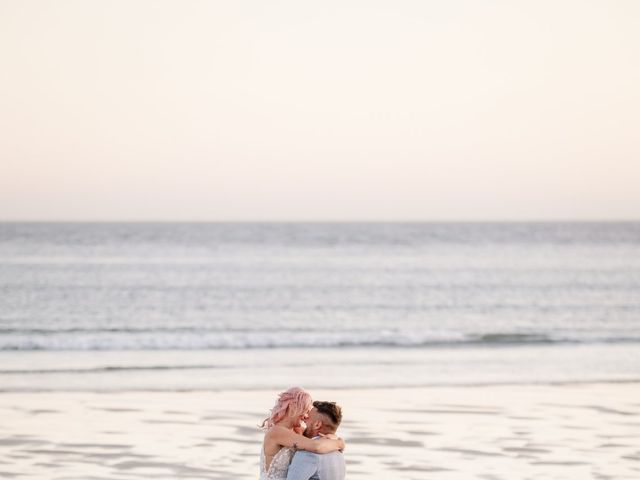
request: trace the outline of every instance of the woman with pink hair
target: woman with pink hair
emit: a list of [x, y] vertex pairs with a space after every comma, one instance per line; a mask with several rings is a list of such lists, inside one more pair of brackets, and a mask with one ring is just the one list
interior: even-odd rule
[[326, 453], [344, 449], [345, 444], [343, 440], [335, 435], [313, 440], [302, 435], [305, 427], [304, 422], [313, 406], [312, 397], [303, 388], [293, 387], [279, 394], [278, 399], [269, 416], [263, 421], [262, 426], [265, 432], [261, 458], [260, 480], [286, 480], [289, 465], [296, 449], [306, 450], [318, 453]]

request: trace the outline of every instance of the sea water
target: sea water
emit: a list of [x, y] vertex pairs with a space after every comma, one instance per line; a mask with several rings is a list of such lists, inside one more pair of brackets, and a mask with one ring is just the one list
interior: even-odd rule
[[4, 223], [0, 224], [0, 389], [5, 391], [42, 390], [158, 390], [282, 388], [296, 383], [308, 387], [394, 387], [463, 384], [631, 381], [640, 380], [640, 223]]

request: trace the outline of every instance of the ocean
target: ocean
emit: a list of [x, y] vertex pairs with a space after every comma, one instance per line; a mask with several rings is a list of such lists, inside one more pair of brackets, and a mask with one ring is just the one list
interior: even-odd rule
[[565, 223], [0, 223], [0, 391], [75, 391], [279, 389], [295, 384], [311, 388], [381, 388], [459, 385], [640, 381], [640, 223]]

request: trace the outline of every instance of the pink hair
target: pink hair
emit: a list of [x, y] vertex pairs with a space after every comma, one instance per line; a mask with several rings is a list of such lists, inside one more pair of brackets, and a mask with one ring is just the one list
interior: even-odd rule
[[261, 426], [264, 428], [270, 428], [288, 416], [293, 417], [300, 416], [306, 413], [312, 407], [312, 398], [310, 394], [300, 387], [293, 387], [277, 395], [278, 399], [271, 411], [270, 416], [265, 419]]

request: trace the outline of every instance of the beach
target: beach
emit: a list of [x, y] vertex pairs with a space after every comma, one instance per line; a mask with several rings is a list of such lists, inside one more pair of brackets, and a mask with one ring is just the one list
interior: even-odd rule
[[640, 223], [334, 223], [231, 224], [141, 223], [0, 223], [0, 478], [57, 480], [218, 479], [257, 479], [262, 434], [258, 426], [274, 404], [277, 393], [295, 384], [307, 388], [315, 399], [336, 401], [343, 406], [348, 479], [640, 479], [640, 296]]
[[[339, 432], [346, 440], [347, 479], [573, 479], [580, 478], [611, 479], [638, 478], [640, 474], [640, 384], [635, 382], [544, 385], [521, 385], [379, 389], [335, 389], [311, 391], [315, 398], [338, 401], [344, 408], [344, 420]], [[68, 479], [90, 480], [156, 478], [206, 479], [257, 478], [262, 433], [257, 426], [273, 404], [277, 391], [236, 391], [3, 393], [0, 397], [0, 478], [63, 480]]]
[[279, 393], [301, 386], [314, 400], [335, 402], [342, 407], [347, 480], [640, 480], [640, 144], [638, 136], [640, 98], [640, 1], [537, 2], [533, 1], [283, 2], [8, 0], [0, 3], [0, 131], [0, 480], [253, 480], [282, 473], [288, 450], [272, 457], [286, 432], [272, 432], [264, 450], [264, 420], [294, 428], [307, 413], [310, 426], [323, 417], [332, 428], [338, 410], [314, 411], [304, 391], [278, 397]]

